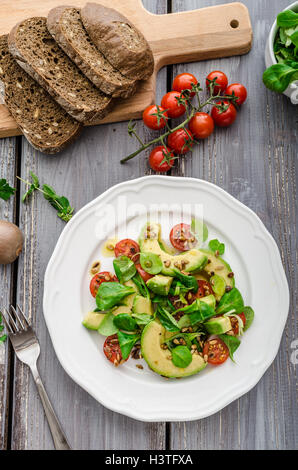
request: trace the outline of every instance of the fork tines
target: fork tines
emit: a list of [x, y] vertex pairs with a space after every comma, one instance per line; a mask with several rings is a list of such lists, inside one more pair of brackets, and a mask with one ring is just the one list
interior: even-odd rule
[[2, 311], [3, 320], [7, 329], [9, 333], [16, 333], [25, 330], [30, 326], [22, 310], [18, 304], [17, 305], [17, 311], [11, 304], [10, 309], [3, 308]]

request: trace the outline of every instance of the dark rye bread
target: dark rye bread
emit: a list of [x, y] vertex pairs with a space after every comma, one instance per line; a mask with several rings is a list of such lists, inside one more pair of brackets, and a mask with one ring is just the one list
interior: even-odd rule
[[103, 92], [114, 97], [119, 97], [126, 98], [134, 94], [137, 88], [135, 80], [124, 77], [118, 70], [113, 67], [91, 41], [81, 21], [80, 10], [73, 7], [61, 6], [53, 9], [49, 12], [47, 20], [47, 26], [49, 31], [59, 45], [64, 51], [89, 79]]
[[80, 122], [91, 121], [97, 119], [101, 119], [107, 114], [111, 107], [112, 98], [105, 95], [92, 84], [83, 74], [57, 44], [46, 28], [46, 18], [42, 17], [34, 17], [25, 20], [17, 24], [10, 33], [8, 39], [9, 50], [22, 68], [44, 88], [48, 91], [59, 104], [72, 116]]
[[81, 10], [81, 17], [84, 25], [91, 39], [96, 46], [113, 66], [119, 70], [124, 76], [140, 80], [149, 78], [152, 75], [154, 67], [154, 60], [152, 52], [148, 43], [139, 30], [126, 18], [121, 14], [113, 9], [94, 3], [87, 3]]
[[69, 116], [40, 85], [35, 82], [16, 62], [8, 50], [7, 35], [0, 36], [0, 79], [4, 86], [4, 97], [5, 103], [24, 135], [33, 147], [42, 152], [52, 154], [59, 152], [79, 135], [82, 125]]

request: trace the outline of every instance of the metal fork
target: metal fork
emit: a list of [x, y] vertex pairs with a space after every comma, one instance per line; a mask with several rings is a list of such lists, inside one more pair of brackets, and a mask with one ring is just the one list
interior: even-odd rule
[[[17, 305], [18, 313], [12, 305], [10, 309], [3, 309], [1, 313], [6, 327], [8, 331], [8, 335], [11, 341], [13, 348], [18, 359], [29, 366], [36, 384], [44, 409], [52, 435], [55, 447], [58, 450], [71, 450], [60, 424], [57, 418], [41, 380], [37, 367], [37, 360], [40, 354], [40, 346], [37, 338], [20, 307]], [[11, 312], [12, 311], [15, 317], [15, 319]]]

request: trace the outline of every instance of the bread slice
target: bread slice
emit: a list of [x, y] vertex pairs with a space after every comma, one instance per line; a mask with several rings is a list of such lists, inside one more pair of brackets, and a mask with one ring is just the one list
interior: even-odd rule
[[139, 30], [126, 18], [121, 14], [113, 9], [94, 3], [87, 3], [81, 10], [81, 16], [83, 24], [95, 46], [100, 50], [111, 64], [121, 72], [124, 76], [140, 80], [149, 78], [152, 75], [154, 67], [154, 60], [152, 52], [148, 43]]
[[46, 28], [46, 18], [42, 17], [34, 17], [25, 20], [17, 24], [12, 30], [9, 35], [8, 42], [10, 52], [15, 58], [20, 66], [36, 80], [41, 86], [47, 90], [60, 105], [72, 116], [79, 121], [84, 122], [103, 118], [111, 108], [112, 98], [105, 95], [92, 84], [83, 74], [57, 44]]
[[0, 36], [0, 79], [4, 86], [4, 97], [5, 103], [24, 135], [34, 148], [42, 152], [52, 154], [59, 152], [79, 135], [82, 125], [75, 120], [64, 111], [42, 87], [33, 80], [16, 62], [13, 57], [9, 52], [7, 40], [7, 35]]
[[126, 98], [134, 94], [137, 88], [135, 80], [124, 77], [120, 72], [113, 67], [91, 41], [81, 21], [80, 10], [73, 7], [61, 6], [52, 9], [48, 14], [47, 25], [49, 31], [59, 45], [64, 51], [90, 80], [100, 89], [105, 93], [114, 97], [119, 97]]

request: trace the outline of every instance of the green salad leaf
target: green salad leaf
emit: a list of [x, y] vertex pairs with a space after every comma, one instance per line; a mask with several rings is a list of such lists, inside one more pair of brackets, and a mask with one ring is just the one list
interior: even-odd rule
[[136, 273], [136, 269], [135, 265], [131, 259], [126, 256], [121, 256], [119, 257], [114, 259], [113, 264], [114, 269], [117, 277], [121, 283], [122, 283], [126, 282], [134, 277]]
[[141, 253], [140, 256], [140, 263], [142, 267], [146, 272], [150, 274], [155, 275], [160, 273], [163, 267], [163, 266], [162, 262], [159, 256], [153, 253]]
[[[215, 315], [215, 310], [210, 306], [206, 303], [197, 299], [191, 304], [181, 308], [175, 311], [175, 314], [179, 312], [183, 312], [184, 316], [179, 320], [179, 327], [188, 326], [188, 323], [193, 326], [195, 324], [203, 322], [209, 318]], [[186, 317], [183, 321], [181, 320]]]
[[244, 304], [242, 296], [240, 292], [237, 288], [234, 287], [228, 292], [224, 294], [219, 303], [216, 309], [216, 314], [222, 314], [227, 313], [231, 311], [233, 311], [233, 313], [241, 313], [243, 310]]
[[125, 333], [121, 331], [117, 331], [119, 332], [117, 333], [122, 356], [124, 360], [128, 358], [133, 347], [135, 343], [139, 340], [140, 340], [140, 334], [131, 334]]
[[218, 239], [212, 239], [214, 240], [210, 240], [208, 245], [211, 251], [216, 252], [218, 252], [219, 255], [223, 255], [225, 250], [225, 244], [220, 242]]
[[159, 305], [158, 304], [157, 313], [156, 311], [157, 317], [160, 321], [163, 327], [168, 331], [173, 331], [171, 332], [179, 331], [179, 327], [177, 322], [173, 316], [163, 307]]
[[186, 287], [196, 293], [198, 289], [198, 284], [197, 280], [194, 276], [190, 275], [186, 275], [182, 273], [178, 269], [174, 268], [175, 278], [179, 279], [180, 282]]
[[279, 63], [273, 65], [266, 70], [263, 75], [263, 81], [267, 88], [274, 91], [281, 93], [286, 90], [290, 83], [294, 81], [294, 80], [298, 80], [298, 70], [292, 66], [285, 63], [283, 64]]
[[116, 327], [120, 330], [131, 331], [135, 331], [137, 327], [137, 323], [135, 319], [130, 315], [126, 313], [122, 313], [124, 314], [119, 314], [115, 316], [113, 322]]
[[6, 201], [15, 193], [16, 189], [11, 187], [6, 180], [7, 179], [0, 179], [0, 198]]
[[97, 306], [101, 311], [108, 310], [117, 305], [120, 305], [124, 298], [129, 295], [135, 292], [132, 287], [128, 287], [123, 285], [118, 282], [104, 282], [99, 286], [96, 298], [96, 302]]
[[150, 299], [150, 293], [146, 284], [138, 272], [137, 272], [135, 276], [132, 279], [133, 281], [136, 285], [139, 291], [140, 295], [147, 298], [148, 299]]
[[253, 322], [254, 318], [254, 311], [251, 307], [247, 306], [245, 306], [242, 311], [244, 313], [246, 320], [245, 325], [243, 331], [245, 331], [250, 327]]
[[105, 314], [105, 316], [101, 322], [99, 327], [97, 331], [102, 335], [107, 336], [113, 335], [114, 334], [118, 332], [118, 328], [114, 325], [114, 319], [115, 317], [112, 312], [110, 312]]
[[240, 341], [237, 336], [232, 336], [224, 334], [221, 334], [217, 336], [225, 343], [229, 350], [229, 354], [232, 361], [235, 362], [234, 359], [234, 354], [235, 352], [238, 348], [241, 342]]
[[286, 28], [290, 28], [294, 27], [298, 25], [298, 13], [297, 13], [292, 10], [287, 10], [278, 14], [277, 19], [277, 24], [279, 27]]
[[132, 316], [136, 322], [138, 326], [142, 327], [146, 325], [148, 323], [153, 320], [154, 317], [151, 315], [143, 313], [144, 314], [132, 314]]
[[175, 366], [181, 368], [186, 368], [192, 361], [192, 355], [190, 351], [187, 346], [180, 345], [171, 350], [172, 357], [172, 361]]

